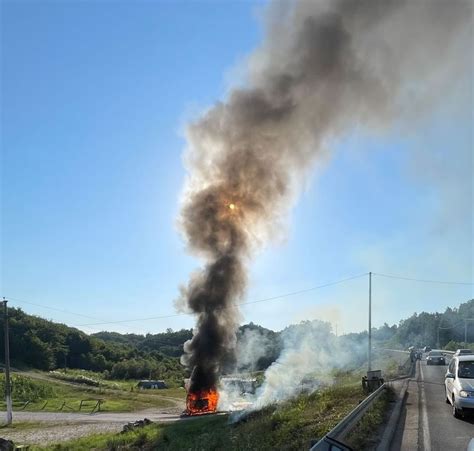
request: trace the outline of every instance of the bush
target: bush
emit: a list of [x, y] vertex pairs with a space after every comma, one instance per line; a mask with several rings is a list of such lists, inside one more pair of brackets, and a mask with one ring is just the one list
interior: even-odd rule
[[452, 351], [456, 351], [458, 349], [468, 348], [469, 349], [474, 350], [474, 343], [469, 343], [459, 342], [451, 340], [451, 341], [446, 344], [444, 348], [446, 350]]
[[[29, 401], [34, 402], [54, 396], [54, 390], [50, 385], [35, 381], [29, 378], [18, 375], [12, 375], [11, 379], [12, 397], [13, 401], [20, 401], [24, 402]], [[3, 394], [5, 390], [5, 378], [4, 374], [0, 374], [0, 390]]]
[[49, 371], [49, 375], [54, 378], [80, 384], [97, 387], [100, 386], [100, 381], [91, 378], [83, 375], [77, 375], [71, 374], [71, 375], [57, 371]]

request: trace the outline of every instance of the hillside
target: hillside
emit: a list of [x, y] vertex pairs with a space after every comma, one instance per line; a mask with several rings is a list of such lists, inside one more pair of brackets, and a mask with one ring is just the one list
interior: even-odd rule
[[[25, 313], [21, 309], [9, 308], [10, 340], [10, 353], [13, 366], [34, 368], [44, 370], [50, 370], [58, 368], [75, 368], [103, 372], [107, 377], [119, 379], [155, 377], [178, 383], [186, 376], [186, 372], [179, 362], [179, 359], [165, 354], [158, 348], [139, 349], [134, 345], [123, 340], [107, 341], [100, 338], [88, 335], [77, 329]], [[0, 345], [2, 349], [4, 345], [3, 322], [0, 328]]]
[[188, 329], [183, 329], [179, 331], [173, 331], [169, 328], [167, 332], [155, 334], [137, 335], [139, 334], [122, 334], [115, 332], [107, 332], [105, 331], [93, 334], [91, 336], [109, 343], [125, 345], [145, 352], [158, 351], [165, 355], [173, 357], [180, 357], [183, 351], [183, 344], [192, 337], [192, 330]]
[[[115, 332], [101, 332], [89, 335], [75, 328], [28, 314], [17, 308], [10, 308], [10, 344], [12, 364], [45, 370], [60, 368], [78, 368], [106, 373], [107, 377], [119, 379], [150, 377], [179, 380], [186, 376], [186, 372], [179, 362], [184, 342], [192, 337], [192, 331], [187, 329], [176, 331], [169, 329], [165, 332], [154, 334], [122, 334]], [[442, 313], [415, 313], [410, 317], [401, 321], [398, 325], [385, 325], [373, 329], [373, 339], [379, 342], [398, 347], [436, 345], [439, 325], [439, 336], [441, 346], [464, 341], [464, 320], [474, 318], [474, 300], [472, 299], [454, 308], [449, 307]], [[246, 355], [250, 349], [257, 347], [262, 348], [260, 354], [252, 352], [252, 359], [237, 362], [238, 369], [247, 370], [263, 370], [279, 357], [282, 347], [282, 333], [299, 325], [288, 326], [284, 331], [276, 332], [251, 323], [239, 328], [237, 335], [237, 345], [241, 355]], [[366, 340], [367, 332], [348, 334], [339, 338], [348, 343], [362, 343]], [[474, 341], [474, 321], [467, 321], [468, 342]], [[0, 345], [3, 350], [3, 322], [0, 326]], [[332, 330], [328, 324], [328, 333]]]

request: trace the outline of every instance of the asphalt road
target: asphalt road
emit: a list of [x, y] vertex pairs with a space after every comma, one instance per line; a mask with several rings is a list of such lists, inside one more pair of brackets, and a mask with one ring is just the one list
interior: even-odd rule
[[463, 419], [457, 419], [453, 417], [452, 412], [451, 405], [445, 402], [444, 376], [446, 372], [446, 366], [437, 366], [433, 365], [427, 366], [425, 361], [422, 361], [420, 366], [421, 380], [424, 388], [426, 409], [431, 445], [431, 450], [467, 450], [469, 442], [474, 436], [474, 415]]
[[[446, 372], [447, 366], [441, 365], [433, 365], [427, 366], [425, 359], [417, 364], [416, 376], [409, 381], [405, 408], [401, 416], [398, 432], [390, 450], [395, 451], [401, 450], [406, 451], [418, 450], [433, 451], [466, 451], [474, 437], [474, 415], [461, 419], [454, 418], [452, 414], [451, 405], [445, 402], [444, 376]], [[471, 449], [474, 449], [474, 440]]]

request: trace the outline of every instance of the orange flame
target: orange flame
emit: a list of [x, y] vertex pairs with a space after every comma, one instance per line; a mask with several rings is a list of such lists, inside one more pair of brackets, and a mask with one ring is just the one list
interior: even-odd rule
[[202, 390], [194, 392], [188, 392], [186, 400], [186, 413], [189, 415], [198, 415], [203, 414], [212, 413], [216, 412], [219, 398], [219, 394], [215, 388], [212, 388], [208, 390]]

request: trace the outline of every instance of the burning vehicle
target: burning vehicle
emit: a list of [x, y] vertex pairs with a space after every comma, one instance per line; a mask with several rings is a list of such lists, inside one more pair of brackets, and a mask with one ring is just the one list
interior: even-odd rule
[[[197, 386], [196, 379], [193, 380], [193, 376], [195, 377], [196, 367], [189, 379], [185, 379], [184, 384], [187, 393], [186, 398], [186, 407], [181, 416], [192, 416], [216, 413], [220, 396], [218, 391], [216, 385], [211, 385], [207, 388]], [[198, 376], [197, 380], [200, 380]]]
[[[219, 391], [215, 386], [208, 389], [194, 391], [190, 389], [191, 383], [191, 379], [186, 379], [185, 386], [187, 391], [186, 402], [186, 409], [181, 416], [190, 416], [216, 413], [219, 401], [221, 398]], [[232, 377], [222, 377], [219, 382], [223, 393], [233, 393], [238, 398], [228, 405], [223, 409], [231, 411], [242, 410], [248, 407], [253, 403], [248, 400], [248, 396], [254, 396], [258, 380], [254, 378]]]
[[209, 390], [203, 390], [195, 392], [188, 392], [186, 399], [186, 409], [182, 416], [191, 416], [196, 415], [211, 414], [216, 412], [219, 399], [219, 393], [214, 387]]

